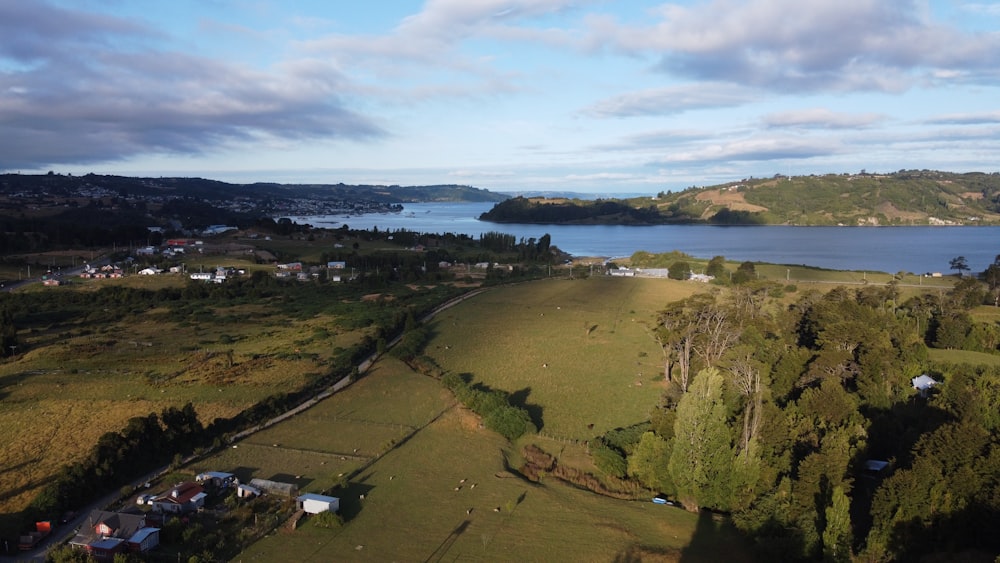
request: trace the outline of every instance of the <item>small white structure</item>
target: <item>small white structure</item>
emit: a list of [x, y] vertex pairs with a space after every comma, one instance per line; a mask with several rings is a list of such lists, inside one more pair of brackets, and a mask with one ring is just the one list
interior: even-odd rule
[[911, 383], [914, 389], [918, 390], [923, 397], [930, 389], [939, 384], [940, 383], [931, 377], [925, 374], [912, 378]]
[[244, 484], [240, 484], [237, 486], [236, 493], [238, 498], [253, 498], [261, 495], [261, 490], [255, 487], [248, 485]]
[[337, 512], [339, 509], [339, 498], [310, 493], [306, 493], [296, 498], [298, 508], [310, 514], [316, 514], [324, 512]]

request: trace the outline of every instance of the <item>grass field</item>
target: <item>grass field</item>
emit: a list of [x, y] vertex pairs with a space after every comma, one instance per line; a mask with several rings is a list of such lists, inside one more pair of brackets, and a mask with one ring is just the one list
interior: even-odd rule
[[[350, 519], [341, 530], [320, 529], [307, 522], [294, 532], [280, 531], [253, 545], [233, 561], [529, 561], [608, 561], [629, 555], [655, 561], [748, 560], [738, 535], [719, 524], [675, 508], [606, 498], [547, 479], [533, 485], [505, 471], [504, 458], [510, 454], [508, 444], [496, 435], [479, 427], [477, 417], [441, 396], [435, 406], [445, 413], [410, 438], [353, 475], [347, 489], [330, 493], [341, 497], [342, 512]], [[311, 410], [307, 416], [330, 420], [330, 433], [353, 434], [357, 444], [376, 439], [370, 433], [380, 421], [391, 424], [401, 419], [398, 414], [412, 411], [414, 392], [422, 387], [401, 369], [385, 369], [382, 361], [373, 372], [358, 383]], [[254, 443], [279, 436], [296, 443], [302, 439], [314, 447], [327, 438], [313, 439], [312, 420], [300, 427], [297, 418], [281, 424]], [[308, 479], [315, 460], [302, 460], [273, 453], [265, 473], [303, 474]], [[341, 414], [366, 412], [367, 426], [342, 425]], [[202, 465], [231, 463], [264, 465], [263, 461], [235, 461], [228, 452]], [[305, 490], [320, 490], [333, 476], [311, 480]], [[431, 386], [438, 382], [424, 379]]]
[[444, 312], [430, 323], [435, 338], [425, 352], [451, 373], [468, 374], [472, 381], [509, 392], [532, 413], [543, 434], [568, 439], [589, 439], [610, 429], [637, 423], [658, 403], [662, 390], [662, 352], [647, 330], [658, 312], [669, 302], [706, 289], [705, 285], [659, 279], [599, 277], [577, 280], [554, 280], [495, 289]]
[[[332, 488], [348, 521], [342, 529], [320, 529], [308, 520], [295, 531], [278, 530], [235, 557], [233, 561], [454, 561], [599, 561], [622, 560], [671, 561], [745, 561], [747, 548], [738, 534], [724, 525], [672, 507], [606, 498], [548, 478], [536, 485], [507, 472], [507, 462], [520, 457], [511, 444], [481, 426], [476, 416], [457, 404], [436, 380], [414, 374], [399, 361], [383, 358], [364, 378], [313, 408], [196, 464], [194, 470], [234, 471], [242, 478], [280, 476], [297, 481], [305, 492], [327, 491], [341, 478], [350, 478], [346, 488]], [[503, 371], [474, 369], [473, 381], [517, 391], [523, 385], [533, 386], [525, 399], [542, 407], [547, 426], [571, 436], [599, 432], [580, 427], [580, 421], [592, 419], [609, 428], [638, 421], [614, 410], [637, 412], [636, 403], [651, 406], [659, 399], [657, 347], [639, 325], [668, 302], [704, 287], [662, 280], [600, 278], [591, 280], [552, 280], [493, 289], [442, 313], [431, 324], [434, 334], [430, 346], [448, 367], [495, 365]], [[583, 448], [555, 438], [535, 437], [549, 449], [587, 464]], [[546, 354], [551, 367], [539, 372], [541, 358], [532, 354]], [[617, 366], [620, 357], [630, 358], [629, 366]], [[514, 375], [534, 367], [529, 375]], [[640, 378], [635, 370], [650, 370]]]
[[979, 365], [1000, 366], [1000, 355], [990, 354], [979, 352], [960, 350], [929, 349], [929, 358], [934, 361], [938, 362], [956, 364], [968, 363], [974, 365]]

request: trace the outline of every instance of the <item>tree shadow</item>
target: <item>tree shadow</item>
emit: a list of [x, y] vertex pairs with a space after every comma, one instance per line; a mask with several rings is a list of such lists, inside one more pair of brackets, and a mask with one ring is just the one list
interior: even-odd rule
[[542, 430], [544, 425], [543, 420], [543, 407], [540, 405], [526, 402], [531, 392], [531, 387], [525, 387], [525, 388], [514, 392], [509, 395], [509, 401], [512, 406], [523, 408], [528, 414], [532, 422], [538, 430]]
[[[726, 554], [730, 561], [748, 561], [753, 560], [746, 536], [738, 531], [727, 518], [707, 510], [701, 510], [698, 514], [698, 519], [694, 533], [690, 541], [681, 551], [680, 556], [677, 560], [683, 563], [714, 561], [719, 561], [722, 554]], [[762, 561], [785, 561], [790, 559], [786, 556], [773, 558], [761, 558]], [[664, 508], [669, 510], [675, 508]]]

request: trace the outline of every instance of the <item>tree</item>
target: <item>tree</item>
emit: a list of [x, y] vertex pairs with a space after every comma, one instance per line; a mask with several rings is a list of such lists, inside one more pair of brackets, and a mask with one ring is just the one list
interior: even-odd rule
[[726, 424], [728, 410], [723, 400], [723, 377], [716, 368], [708, 368], [698, 373], [689, 390], [678, 404], [674, 443], [668, 466], [670, 475], [676, 486], [679, 498], [689, 510], [697, 510], [700, 506], [724, 511], [729, 509], [731, 497], [731, 474], [734, 460], [729, 429]]
[[991, 291], [996, 291], [1000, 286], [1000, 255], [997, 255], [992, 264], [990, 264], [982, 274], [983, 281], [988, 285]]
[[685, 261], [676, 261], [669, 266], [668, 271], [668, 278], [676, 280], [683, 280], [688, 278], [691, 271], [690, 264]]
[[964, 256], [958, 256], [949, 261], [949, 265], [950, 269], [957, 270], [960, 277], [963, 275], [963, 271], [966, 271], [970, 269], [968, 265], [967, 260]]
[[645, 432], [641, 437], [633, 452], [629, 457], [627, 469], [629, 475], [637, 479], [645, 486], [666, 494], [671, 494], [675, 492], [668, 468], [670, 457], [671, 443], [652, 432]]
[[851, 560], [851, 545], [852, 541], [850, 513], [850, 500], [840, 485], [833, 489], [831, 503], [825, 511], [826, 526], [822, 535], [823, 547], [825, 559], [832, 562], [846, 562]]
[[725, 274], [725, 258], [722, 256], [714, 256], [708, 263], [705, 271], [706, 275], [721, 279]]
[[753, 262], [745, 261], [739, 265], [736, 272], [732, 277], [732, 282], [735, 284], [741, 284], [756, 279], [757, 276]]

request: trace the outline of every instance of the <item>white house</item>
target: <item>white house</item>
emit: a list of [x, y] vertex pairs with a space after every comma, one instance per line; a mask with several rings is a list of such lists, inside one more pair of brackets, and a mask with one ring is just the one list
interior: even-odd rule
[[159, 269], [154, 267], [148, 267], [138, 271], [138, 275], [157, 275], [163, 271]]
[[323, 512], [337, 512], [339, 509], [339, 498], [310, 493], [306, 493], [296, 498], [298, 508], [310, 514], [317, 514]]

